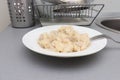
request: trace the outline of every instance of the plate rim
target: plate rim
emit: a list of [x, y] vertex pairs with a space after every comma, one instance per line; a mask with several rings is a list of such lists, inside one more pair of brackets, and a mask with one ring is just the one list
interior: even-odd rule
[[[55, 54], [57, 55], [51, 54], [46, 54], [44, 52], [40, 52], [33, 49], [32, 49], [26, 45], [25, 44], [24, 39], [26, 35], [32, 32], [37, 30], [38, 29], [45, 28], [43, 27], [47, 27], [60, 26], [58, 27], [63, 26], [69, 26], [69, 25], [49, 25], [51, 26], [46, 26], [37, 28], [27, 32], [27, 34], [26, 32], [22, 38], [22, 42], [25, 47], [34, 52], [38, 54], [49, 56], [54, 57], [67, 58], [77, 57], [88, 56], [94, 54], [95, 54], [100, 51], [104, 49], [107, 44], [107, 38], [103, 38], [105, 39], [105, 43], [103, 47], [93, 52], [88, 53], [90, 54], [78, 55], [69, 55], [71, 53], [66, 53], [67, 55], [61, 55]], [[79, 27], [85, 28], [99, 32], [100, 34], [104, 34], [94, 29], [82, 26], [71, 25], [70, 26]], [[50, 51], [50, 53], [52, 52], [53, 53], [58, 53], [56, 52]], [[79, 53], [77, 52], [72, 52], [75, 53]], [[80, 52], [80, 51], [79, 50], [79, 52]], [[62, 52], [62, 54], [63, 54], [63, 53]]]

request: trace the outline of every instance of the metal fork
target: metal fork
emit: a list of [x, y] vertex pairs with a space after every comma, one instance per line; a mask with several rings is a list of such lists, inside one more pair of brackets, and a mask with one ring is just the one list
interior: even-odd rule
[[91, 38], [91, 40], [95, 40], [103, 38], [106, 38], [111, 40], [117, 43], [120, 43], [120, 41], [118, 41], [107, 35], [103, 34], [99, 35], [98, 35]]

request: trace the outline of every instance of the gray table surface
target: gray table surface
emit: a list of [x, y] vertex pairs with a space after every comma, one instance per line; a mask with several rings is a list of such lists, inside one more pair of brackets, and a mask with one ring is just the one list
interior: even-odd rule
[[[106, 47], [101, 51], [93, 55], [88, 56], [84, 57], [74, 58], [65, 59], [59, 58], [50, 57], [38, 54], [33, 52], [28, 49], [22, 44], [22, 40], [21, 40], [24, 34], [33, 29], [40, 27], [40, 25], [29, 28], [19, 29], [13, 28], [10, 26], [7, 27], [4, 31], [0, 32], [0, 80], [120, 80], [120, 44], [115, 43], [110, 40], [108, 40], [108, 43]], [[94, 24], [90, 26], [86, 26], [95, 29], [114, 38], [118, 40], [120, 40], [120, 34], [116, 34], [100, 28]]]

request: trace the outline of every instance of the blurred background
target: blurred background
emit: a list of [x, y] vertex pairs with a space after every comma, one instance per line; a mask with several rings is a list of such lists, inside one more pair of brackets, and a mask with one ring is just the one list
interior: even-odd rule
[[[10, 23], [9, 13], [7, 4], [7, 0], [0, 0], [0, 31], [2, 31], [6, 26], [7, 28], [7, 24], [8, 26]], [[98, 3], [101, 4], [99, 3], [105, 4], [105, 6], [103, 10], [101, 11], [104, 12], [120, 12], [120, 8], [119, 10], [120, 4], [119, 6], [120, 0], [94, 0], [94, 3]]]
[[5, 28], [8, 24], [10, 24], [9, 11], [8, 12], [7, 0], [0, 0], [0, 31]]

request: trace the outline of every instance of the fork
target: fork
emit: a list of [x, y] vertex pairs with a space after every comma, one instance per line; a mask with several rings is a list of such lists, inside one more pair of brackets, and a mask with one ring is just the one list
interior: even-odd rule
[[102, 38], [106, 38], [111, 40], [117, 43], [120, 43], [120, 41], [118, 41], [107, 35], [103, 34], [99, 35], [98, 35], [91, 38], [91, 40], [94, 40]]

